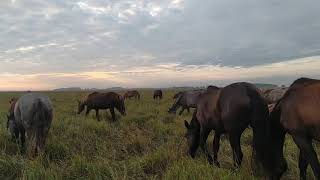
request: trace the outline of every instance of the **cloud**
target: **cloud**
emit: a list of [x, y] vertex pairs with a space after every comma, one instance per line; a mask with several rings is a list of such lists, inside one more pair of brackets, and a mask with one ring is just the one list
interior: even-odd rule
[[52, 46], [56, 46], [59, 44], [54, 43], [51, 43], [47, 44], [41, 44], [34, 46], [29, 46], [19, 47], [15, 49], [7, 50], [6, 49], [5, 53], [15, 53], [19, 52], [23, 53], [25, 52], [32, 51], [42, 48], [46, 48]]
[[[138, 80], [142, 73], [138, 71], [141, 67], [146, 74], [156, 74], [162, 71], [169, 73], [172, 79], [149, 82], [155, 86], [169, 85], [177, 82], [188, 84], [196, 84], [210, 81], [211, 77], [222, 77], [222, 74], [213, 74], [210, 69], [207, 76], [199, 77], [197, 69], [205, 70], [206, 66], [219, 72], [233, 73], [248, 80], [257, 79], [279, 83], [287, 83], [297, 76], [296, 71], [288, 69], [289, 74], [280, 74], [276, 77], [270, 77], [264, 68], [270, 69], [267, 65], [280, 63], [308, 57], [315, 57], [320, 55], [320, 41], [318, 37], [320, 25], [320, 12], [318, 8], [320, 2], [313, 2], [293, 0], [276, 1], [272, 0], [263, 2], [251, 0], [240, 2], [236, 0], [217, 1], [205, 0], [199, 2], [191, 0], [125, 0], [121, 1], [79, 0], [64, 1], [60, 0], [32, 0], [28, 1], [17, 0], [13, 1], [0, 1], [0, 36], [2, 43], [0, 47], [0, 74], [15, 74], [23, 76], [33, 74], [57, 73], [72, 74], [87, 72], [123, 72], [119, 74], [131, 74], [128, 83], [123, 86], [132, 86], [130, 79], [136, 76]], [[258, 71], [265, 72], [262, 78], [258, 72], [246, 74], [246, 72], [259, 67], [263, 67]], [[57, 78], [51, 86], [64, 85], [65, 79]], [[304, 66], [305, 71], [304, 75], [312, 75], [309, 70], [313, 66]], [[175, 64], [172, 74], [167, 66]], [[99, 83], [93, 84], [84, 79], [83, 83], [99, 86]], [[189, 70], [196, 73], [188, 74], [179, 74]], [[168, 77], [165, 73], [160, 77]], [[292, 69], [297, 67], [290, 65]], [[233, 79], [229, 78], [225, 82]]]
[[[12, 88], [16, 90], [39, 89], [52, 89], [62, 87], [68, 87], [75, 86], [85, 88], [95, 87], [98, 88], [106, 88], [115, 86], [132, 87], [159, 87], [182, 86], [205, 86], [210, 84], [221, 85], [226, 85], [228, 83], [240, 81], [265, 82], [264, 79], [282, 77], [286, 77], [286, 79], [279, 83], [288, 85], [295, 79], [304, 76], [311, 76], [320, 78], [318, 66], [320, 66], [320, 56], [297, 59], [278, 63], [248, 67], [232, 67], [217, 65], [182, 65], [178, 63], [164, 64], [160, 64], [149, 66], [131, 67], [133, 68], [114, 67], [109, 71], [92, 71], [72, 73], [45, 73], [24, 75], [22, 74], [1, 74], [0, 84], [6, 84], [0, 87], [3, 90], [12, 90]], [[36, 87], [28, 85], [30, 84], [37, 84]], [[304, 69], [308, 69], [307, 73]]]

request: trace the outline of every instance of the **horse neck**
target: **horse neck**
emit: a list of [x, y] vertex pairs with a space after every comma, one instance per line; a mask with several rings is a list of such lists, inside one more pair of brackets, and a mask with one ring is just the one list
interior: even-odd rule
[[177, 109], [180, 105], [180, 100], [181, 96], [179, 96], [179, 97], [175, 102], [170, 109], [176, 111]]

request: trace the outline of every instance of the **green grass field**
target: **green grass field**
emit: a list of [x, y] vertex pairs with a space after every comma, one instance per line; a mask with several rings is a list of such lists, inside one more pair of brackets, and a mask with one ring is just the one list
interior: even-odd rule
[[[127, 116], [121, 117], [117, 111], [118, 122], [111, 122], [110, 112], [100, 111], [102, 121], [98, 122], [93, 111], [86, 119], [83, 115], [76, 115], [77, 100], [88, 93], [54, 92], [47, 92], [54, 105], [54, 118], [44, 154], [32, 160], [20, 155], [18, 146], [11, 140], [6, 128], [6, 116], [8, 108], [8, 102], [11, 97], [19, 97], [20, 93], [0, 93], [0, 179], [130, 179], [208, 179], [257, 179], [252, 175], [251, 166], [251, 133], [248, 129], [243, 135], [241, 140], [244, 157], [242, 167], [237, 171], [232, 170], [233, 161], [229, 143], [225, 136], [222, 138], [219, 159], [222, 167], [220, 169], [209, 165], [200, 149], [197, 154], [195, 161], [188, 157], [185, 138], [183, 138], [185, 131], [183, 120], [190, 120], [192, 114], [185, 112], [181, 117], [166, 113], [172, 103], [173, 91], [163, 93], [165, 98], [161, 101], [153, 101], [151, 91], [143, 91], [141, 100], [126, 100]], [[297, 150], [296, 146], [288, 135], [285, 145], [285, 154], [289, 167], [283, 179], [298, 179]], [[212, 152], [212, 133], [207, 141]], [[308, 173], [308, 179], [314, 179], [309, 166]], [[318, 156], [320, 148], [318, 144]]]

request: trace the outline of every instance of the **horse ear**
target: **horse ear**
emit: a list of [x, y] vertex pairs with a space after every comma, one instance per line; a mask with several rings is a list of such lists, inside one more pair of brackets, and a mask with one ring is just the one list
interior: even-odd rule
[[188, 130], [190, 127], [190, 125], [189, 124], [185, 119], [184, 124], [185, 122], [185, 126]]

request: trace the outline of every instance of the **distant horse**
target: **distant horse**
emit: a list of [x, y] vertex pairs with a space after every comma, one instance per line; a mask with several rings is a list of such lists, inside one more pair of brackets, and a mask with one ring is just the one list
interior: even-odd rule
[[96, 112], [96, 117], [98, 121], [100, 121], [99, 112], [100, 109], [109, 109], [112, 117], [112, 120], [115, 121], [115, 113], [114, 108], [116, 108], [124, 117], [126, 114], [126, 112], [124, 100], [119, 94], [113, 92], [103, 93], [94, 92], [90, 94], [89, 94], [86, 99], [82, 101], [78, 100], [78, 114], [80, 114], [85, 108], [86, 106], [86, 116], [87, 116], [93, 108]]
[[130, 91], [127, 91], [124, 95], [124, 97], [123, 95], [124, 99], [131, 99], [132, 97], [136, 99], [140, 99], [140, 93], [138, 91], [134, 90]]
[[162, 90], [155, 90], [153, 95], [153, 99], [162, 99], [163, 98], [163, 94]]
[[53, 111], [52, 104], [49, 98], [45, 95], [40, 94], [36, 93], [28, 93], [19, 98], [16, 102], [14, 109], [14, 113], [9, 112], [8, 118], [9, 126], [13, 126], [12, 128], [19, 132], [16, 136], [16, 139], [20, 134], [20, 140], [22, 148], [24, 149], [25, 143], [25, 136], [27, 136], [27, 140], [29, 151], [32, 155], [36, 155], [42, 151], [43, 151], [44, 147], [46, 143], [46, 139], [50, 128], [53, 116]]
[[268, 104], [276, 103], [279, 99], [281, 99], [283, 95], [284, 95], [287, 90], [287, 88], [274, 88], [276, 89], [271, 89], [263, 90], [262, 92], [264, 96], [267, 101]]
[[[194, 158], [199, 145], [206, 155], [209, 163], [220, 167], [218, 156], [220, 136], [225, 133], [229, 135], [229, 139], [233, 154], [234, 166], [239, 167], [242, 161], [243, 155], [241, 148], [240, 141], [241, 136], [244, 130], [250, 125], [253, 130], [253, 151], [257, 155], [253, 157], [264, 166], [266, 163], [264, 150], [266, 145], [265, 142], [268, 137], [266, 131], [268, 115], [269, 115], [267, 104], [256, 87], [248, 83], [235, 83], [220, 89], [218, 88], [212, 89], [201, 96], [198, 102], [197, 108], [194, 113], [190, 124], [185, 120], [185, 124], [187, 131], [186, 135], [189, 147], [189, 153], [192, 158]], [[213, 151], [214, 157], [211, 156], [206, 145], [206, 141], [209, 134], [213, 129], [215, 132], [213, 143]]]
[[287, 169], [287, 164], [283, 154], [283, 147], [285, 139], [285, 134], [289, 132], [300, 151], [299, 159], [300, 179], [306, 180], [306, 170], [308, 165], [310, 164], [316, 179], [320, 180], [320, 165], [315, 151], [312, 145], [312, 140], [320, 141], [320, 87], [320, 80], [301, 78], [293, 82], [293, 83], [283, 97], [283, 98], [278, 101], [270, 115], [270, 119], [271, 125], [270, 130], [271, 140], [270, 147], [273, 152], [269, 154], [270, 157], [273, 161], [272, 179], [279, 179]]
[[177, 109], [178, 109], [181, 107], [182, 107], [181, 112], [180, 110], [179, 115], [181, 115], [184, 111], [186, 108], [188, 112], [190, 112], [190, 108], [196, 108], [197, 106], [197, 102], [200, 96], [200, 95], [204, 93], [204, 91], [200, 90], [194, 90], [196, 91], [192, 91], [180, 92], [177, 98], [177, 99], [169, 110], [168, 112], [171, 113], [176, 113]]

